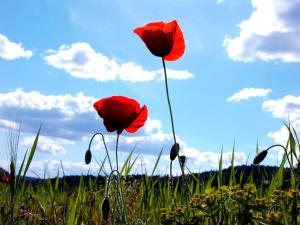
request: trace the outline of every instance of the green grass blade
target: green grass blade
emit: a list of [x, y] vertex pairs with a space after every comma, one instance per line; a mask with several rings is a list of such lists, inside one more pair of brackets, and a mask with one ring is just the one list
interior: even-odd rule
[[59, 167], [58, 169], [55, 181], [55, 185], [54, 190], [57, 191], [58, 190], [59, 182]]
[[131, 171], [138, 158], [138, 155], [133, 161], [130, 165], [129, 163], [129, 166], [127, 170], [125, 170], [125, 177], [127, 177]]
[[28, 170], [34, 155], [36, 150], [39, 137], [41, 128], [41, 126], [38, 130], [38, 131], [33, 144], [28, 158], [27, 161], [24, 173], [23, 172], [23, 176], [24, 178]]
[[68, 220], [67, 225], [74, 225], [75, 223], [76, 218], [76, 214], [79, 198], [81, 194], [82, 184], [82, 179], [80, 179], [80, 182], [78, 190], [77, 197], [74, 204], [73, 204]]
[[292, 129], [297, 142], [299, 154], [299, 157], [297, 157], [299, 167], [300, 165], [300, 142], [296, 131], [292, 125]]
[[234, 157], [235, 148], [235, 144], [234, 142], [232, 150], [231, 165], [230, 177], [229, 182], [229, 186], [233, 186], [231, 185], [235, 184], [235, 176], [234, 163], [234, 159], [235, 155]]
[[20, 180], [21, 175], [24, 165], [28, 151], [28, 148], [26, 151], [20, 167], [17, 178], [16, 185], [17, 191], [18, 189], [18, 187]]
[[133, 154], [134, 150], [135, 149], [131, 150], [131, 151], [125, 161], [121, 169], [120, 174], [122, 175], [126, 171], [124, 170], [128, 170], [129, 166], [129, 163]]
[[163, 150], [162, 148], [158, 156], [153, 169], [151, 175], [152, 178], [154, 174], [160, 160]]
[[222, 166], [223, 158], [223, 149], [222, 147], [221, 154], [219, 162], [219, 166], [218, 181], [218, 187], [220, 188], [222, 186], [223, 180], [223, 173], [222, 169], [223, 170]]
[[283, 174], [284, 176], [284, 166], [287, 160], [287, 158], [285, 154], [284, 154], [279, 168], [276, 174], [272, 179], [271, 183], [269, 187], [268, 195], [272, 193], [272, 191], [276, 189], [276, 188], [280, 188], [282, 186], [284, 177]]
[[292, 153], [297, 159], [296, 150], [296, 141], [291, 130], [291, 126], [290, 124], [286, 124], [285, 122], [285, 125], [289, 132], [289, 143], [291, 154], [291, 160], [293, 160]]

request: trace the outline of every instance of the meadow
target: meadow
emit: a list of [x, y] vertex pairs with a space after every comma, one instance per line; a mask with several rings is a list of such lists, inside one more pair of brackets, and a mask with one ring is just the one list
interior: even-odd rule
[[[42, 180], [29, 180], [26, 176], [33, 158], [37, 149], [41, 128], [37, 133], [31, 148], [26, 153], [21, 164], [17, 166], [17, 157], [19, 136], [9, 135], [8, 140], [8, 151], [10, 158], [9, 173], [2, 172], [0, 183], [0, 225], [30, 225], [34, 224], [47, 225], [98, 225], [102, 224], [129, 225], [176, 225], [245, 225], [249, 224], [292, 225], [300, 224], [300, 190], [299, 158], [300, 145], [296, 132], [289, 122], [285, 124], [289, 134], [289, 139], [285, 146], [278, 144], [273, 145], [261, 151], [257, 148], [257, 154], [251, 161], [252, 165], [250, 169], [242, 166], [238, 171], [235, 167], [235, 150], [233, 145], [230, 166], [224, 173], [223, 166], [223, 156], [221, 151], [218, 171], [211, 173], [204, 179], [204, 175], [195, 174], [191, 172], [185, 156], [181, 155], [180, 146], [177, 139], [168, 88], [168, 79], [165, 61], [175, 61], [183, 55], [185, 48], [183, 34], [176, 20], [166, 23], [161, 22], [151, 23], [133, 30], [144, 42], [151, 53], [162, 59], [166, 94], [172, 128], [172, 135], [174, 143], [170, 151], [170, 172], [168, 176], [161, 177], [157, 175], [157, 167], [163, 152], [158, 155], [150, 174], [133, 176], [132, 169], [136, 162], [132, 151], [128, 156], [123, 165], [119, 167], [118, 156], [118, 141], [123, 132], [134, 133], [143, 127], [148, 117], [148, 110], [146, 105], [142, 106], [135, 100], [122, 96], [113, 96], [101, 99], [93, 105], [108, 132], [116, 132], [115, 168], [106, 147], [104, 135], [100, 133], [93, 134], [83, 160], [88, 165], [93, 158], [91, 146], [93, 140], [96, 135], [101, 135], [106, 151], [105, 159], [99, 165], [98, 177], [82, 176], [76, 180], [64, 176], [60, 178], [58, 171], [56, 178], [52, 179], [46, 177]], [[281, 148], [284, 153], [279, 167], [272, 170], [267, 170], [259, 165], [268, 155], [268, 151], [273, 148]], [[173, 163], [178, 163], [181, 171], [181, 176], [173, 176]], [[109, 164], [110, 172], [106, 173], [103, 168]], [[101, 179], [100, 174], [106, 174]], [[61, 171], [64, 171], [62, 162]]]
[[[232, 152], [232, 165], [224, 171], [222, 164], [222, 154], [220, 159], [218, 171], [199, 174], [191, 173], [188, 169], [188, 165], [184, 165], [186, 176], [173, 177], [171, 181], [169, 176], [155, 176], [161, 153], [158, 157], [151, 173], [137, 176], [131, 174], [131, 169], [136, 161], [132, 158], [132, 152], [120, 170], [116, 175], [111, 174], [110, 180], [105, 176], [95, 176], [59, 177], [42, 179], [30, 180], [25, 177], [38, 144], [39, 132], [29, 152], [24, 158], [20, 169], [16, 172], [12, 162], [10, 172], [5, 175], [2, 170], [2, 181], [0, 189], [0, 221], [2, 225], [15, 224], [68, 224], [154, 224], [210, 224], [215, 225], [228, 224], [274, 224], [296, 225], [300, 223], [299, 211], [300, 207], [299, 172], [298, 167], [285, 167], [288, 160], [296, 160], [294, 152], [299, 149], [296, 136], [291, 133], [287, 146], [289, 153], [283, 157], [280, 166], [269, 169], [263, 166], [255, 165], [244, 167], [234, 167], [234, 148]], [[99, 166], [99, 174], [103, 173], [104, 161]], [[260, 156], [259, 152], [255, 159]], [[8, 177], [5, 182], [4, 177]], [[106, 203], [105, 199], [109, 199]]]

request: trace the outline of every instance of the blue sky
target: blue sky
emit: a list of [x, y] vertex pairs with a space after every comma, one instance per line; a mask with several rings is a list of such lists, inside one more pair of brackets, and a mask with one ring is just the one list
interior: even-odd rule
[[[22, 120], [18, 159], [22, 159], [23, 154], [31, 145], [37, 129], [42, 125], [41, 139], [29, 173], [43, 175], [45, 168], [50, 176], [55, 175], [61, 160], [68, 174], [86, 174], [89, 168], [96, 174], [98, 166], [94, 160], [90, 166], [84, 166], [84, 155], [93, 132], [103, 132], [112, 155], [116, 138], [116, 134], [107, 132], [92, 105], [96, 100], [113, 95], [124, 95], [148, 106], [149, 117], [145, 127], [135, 134], [123, 133], [120, 142], [120, 162], [124, 160], [135, 145], [135, 156], [139, 157], [134, 172], [151, 171], [158, 153], [163, 147], [163, 154], [158, 173], [164, 173], [169, 165], [169, 150], [172, 144], [171, 127], [162, 76], [162, 66], [160, 58], [153, 56], [132, 29], [151, 22], [177, 20], [184, 34], [186, 50], [182, 58], [174, 62], [167, 62], [170, 92], [175, 122], [176, 134], [180, 141], [181, 153], [187, 155], [189, 168], [194, 171], [216, 169], [220, 152], [223, 147], [225, 165], [229, 165], [231, 150], [234, 143], [236, 152], [235, 164], [245, 164], [248, 157], [251, 162], [255, 154], [257, 140], [261, 149], [276, 143], [286, 143], [287, 133], [282, 124], [289, 116], [294, 127], [300, 132], [300, 92], [299, 85], [300, 53], [299, 0], [222, 0], [181, 0], [127, 1], [79, 0], [69, 1], [47, 0], [42, 1], [26, 0], [19, 1], [13, 0], [0, 2], [0, 145], [0, 162], [5, 169], [8, 165], [7, 134], [9, 128], [17, 127]], [[104, 159], [104, 149], [99, 137], [93, 144], [92, 152], [100, 160]], [[264, 164], [276, 165], [283, 152], [274, 149]]]

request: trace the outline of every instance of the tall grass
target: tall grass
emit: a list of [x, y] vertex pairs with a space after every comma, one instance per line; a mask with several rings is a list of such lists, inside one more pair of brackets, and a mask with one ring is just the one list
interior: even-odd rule
[[[26, 153], [16, 177], [13, 182], [15, 192], [13, 198], [15, 207], [11, 208], [11, 200], [12, 184], [8, 185], [3, 184], [0, 188], [0, 224], [4, 225], [11, 224], [55, 224], [59, 225], [84, 224], [148, 224], [152, 225], [165, 224], [207, 224], [218, 225], [225, 224], [229, 225], [248, 224], [276, 224], [295, 225], [300, 224], [299, 210], [300, 206], [300, 199], [298, 169], [295, 164], [298, 160], [299, 143], [292, 127], [288, 126], [290, 134], [289, 140], [286, 146], [287, 152], [282, 158], [279, 168], [271, 175], [267, 173], [258, 165], [252, 167], [252, 173], [235, 169], [234, 164], [235, 147], [232, 148], [231, 164], [229, 168], [229, 176], [225, 175], [223, 164], [223, 149], [220, 156], [218, 173], [213, 173], [205, 180], [197, 174], [191, 173], [187, 164], [183, 167], [187, 171], [186, 180], [191, 196], [187, 198], [187, 193], [184, 187], [184, 181], [179, 177], [175, 178], [173, 191], [168, 177], [155, 176], [162, 154], [162, 150], [153, 164], [153, 169], [149, 175], [145, 174], [137, 176], [132, 176], [132, 168], [137, 162], [137, 158], [133, 158], [133, 150], [128, 156], [119, 172], [113, 172], [104, 184], [99, 177], [81, 176], [78, 184], [69, 185], [65, 177], [60, 178], [59, 171], [54, 179], [47, 179], [34, 182], [26, 182], [25, 177], [36, 150], [40, 131], [39, 129], [31, 149]], [[103, 221], [103, 203], [108, 194], [108, 188], [109, 184], [110, 208], [107, 221]], [[99, 165], [98, 175], [104, 173], [105, 159]], [[294, 168], [286, 168], [288, 156]], [[254, 176], [259, 172], [259, 180]], [[61, 168], [63, 172], [63, 162]]]

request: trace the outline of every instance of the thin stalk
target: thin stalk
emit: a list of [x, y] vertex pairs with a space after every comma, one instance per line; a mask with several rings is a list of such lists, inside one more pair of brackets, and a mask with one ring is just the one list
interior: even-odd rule
[[[174, 142], [175, 145], [177, 143], [176, 140], [175, 130], [172, 111], [170, 100], [168, 88], [168, 82], [166, 69], [165, 62], [164, 58], [162, 57], [163, 68], [164, 70], [165, 85], [167, 98], [169, 109], [170, 116], [171, 120], [172, 130]], [[186, 181], [183, 167], [180, 162], [179, 156], [179, 152], [178, 155], [178, 159], [181, 170], [182, 175], [185, 187], [188, 194], [190, 194], [190, 189], [189, 191], [187, 183]], [[172, 183], [172, 173], [170, 173], [170, 178]], [[170, 170], [172, 170], [172, 163], [171, 166]]]
[[170, 166], [170, 181], [171, 195], [172, 204], [173, 206], [175, 202], [174, 195], [174, 183], [172, 173], [172, 162], [173, 162], [171, 159]]
[[108, 157], [109, 162], [111, 170], [113, 170], [112, 167], [111, 161], [110, 158], [107, 147], [104, 137], [104, 135], [102, 133], [98, 132], [94, 134], [91, 139], [89, 144], [89, 148], [88, 149], [92, 148], [91, 147], [92, 142], [95, 136], [99, 134], [100, 135], [101, 135], [103, 142], [106, 152], [106, 153]]
[[296, 177], [295, 174], [294, 168], [293, 165], [292, 165], [288, 155], [287, 149], [282, 145], [280, 144], [276, 144], [274, 145], [273, 145], [267, 148], [266, 151], [267, 151], [274, 147], [279, 147], [283, 148], [287, 157], [288, 162], [290, 166], [291, 172], [292, 172], [294, 177]]
[[106, 188], [106, 197], [110, 196], [109, 195], [109, 192], [111, 184], [112, 177], [115, 172], [117, 175], [116, 183], [117, 189], [117, 199], [116, 199], [118, 203], [119, 209], [121, 215], [121, 219], [123, 223], [121, 224], [127, 224], [127, 220], [124, 201], [122, 194], [123, 193], [121, 185], [121, 176], [119, 171], [117, 170], [112, 170], [109, 176], [108, 182]]
[[169, 109], [170, 116], [171, 120], [172, 130], [173, 135], [174, 143], [178, 143], [176, 141], [175, 129], [174, 125], [173, 118], [172, 110], [170, 100], [168, 88], [168, 83], [166, 69], [164, 58], [162, 56], [163, 69], [164, 69], [165, 85], [167, 98]]
[[119, 171], [118, 168], [118, 148], [119, 136], [121, 135], [117, 134], [116, 147], [115, 153], [116, 157], [116, 159], [117, 171]]

